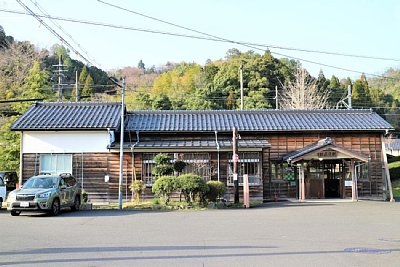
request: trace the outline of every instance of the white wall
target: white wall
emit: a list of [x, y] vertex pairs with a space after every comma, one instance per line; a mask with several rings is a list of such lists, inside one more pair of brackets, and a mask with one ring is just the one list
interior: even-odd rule
[[107, 152], [107, 146], [109, 143], [109, 133], [104, 129], [103, 131], [61, 131], [31, 132], [23, 132], [22, 141], [22, 153], [69, 153], [92, 152]]

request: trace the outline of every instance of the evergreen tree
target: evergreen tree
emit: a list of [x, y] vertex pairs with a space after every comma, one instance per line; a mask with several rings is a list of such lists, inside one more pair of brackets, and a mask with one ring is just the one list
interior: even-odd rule
[[88, 75], [85, 81], [84, 88], [83, 86], [82, 93], [82, 97], [90, 97], [85, 99], [87, 99], [90, 100], [93, 95], [93, 89], [94, 83], [92, 77], [89, 75]]
[[140, 60], [138, 64], [138, 68], [144, 71], [145, 69], [145, 65], [141, 59]]

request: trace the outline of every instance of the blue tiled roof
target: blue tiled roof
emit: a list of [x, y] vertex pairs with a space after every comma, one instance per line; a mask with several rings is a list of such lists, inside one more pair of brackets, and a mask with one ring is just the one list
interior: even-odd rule
[[394, 128], [376, 113], [371, 110], [266, 110], [238, 111], [204, 110], [202, 111], [132, 111], [127, 114], [126, 127], [126, 131], [163, 132], [190, 132], [231, 131], [234, 126], [240, 131], [337, 131], [350, 131], [369, 130], [382, 131]]
[[390, 138], [386, 138], [385, 141], [385, 148], [388, 149], [396, 150], [400, 150], [400, 139]]
[[121, 107], [121, 103], [107, 102], [73, 102], [69, 103], [61, 102], [38, 102], [30, 107], [11, 127], [12, 130], [49, 130], [98, 129], [116, 128], [119, 126]]

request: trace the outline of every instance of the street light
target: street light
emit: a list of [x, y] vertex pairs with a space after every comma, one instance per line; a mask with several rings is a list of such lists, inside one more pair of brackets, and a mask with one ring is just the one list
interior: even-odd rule
[[122, 84], [122, 85], [110, 77], [109, 79], [116, 85], [122, 89], [121, 100], [121, 124], [120, 145], [120, 168], [119, 177], [118, 198], [118, 207], [121, 211], [122, 207], [122, 190], [123, 184], [122, 186], [123, 180], [123, 163], [124, 157], [123, 153], [124, 137], [124, 108], [125, 82], [125, 78], [123, 79]]

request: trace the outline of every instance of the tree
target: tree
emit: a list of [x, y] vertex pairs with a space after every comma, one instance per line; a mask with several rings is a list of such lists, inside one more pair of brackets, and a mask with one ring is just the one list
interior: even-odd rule
[[347, 92], [340, 82], [338, 78], [334, 75], [333, 74], [329, 82], [328, 89], [330, 91], [330, 95], [329, 102], [331, 107], [336, 107], [336, 106], [339, 102], [341, 100], [346, 96]]
[[152, 106], [153, 110], [170, 110], [172, 109], [172, 105], [170, 100], [168, 96], [164, 94], [160, 94], [160, 95], [154, 98], [152, 102]]
[[312, 78], [304, 68], [298, 68], [296, 72], [295, 78], [294, 82], [290, 81], [285, 84], [282, 84], [283, 90], [282, 88], [280, 99], [281, 100], [280, 104], [281, 108], [286, 109], [319, 109], [328, 107], [329, 92], [323, 92], [318, 90], [317, 84], [316, 80]]
[[[29, 72], [28, 76], [25, 77], [23, 86], [22, 87], [23, 91], [21, 95], [23, 99], [24, 98], [30, 99], [38, 98], [49, 99], [52, 93], [49, 83], [50, 74], [45, 70], [41, 69], [39, 61], [35, 61], [32, 67]], [[27, 102], [22, 102], [14, 105], [15, 110], [22, 114], [28, 109], [31, 103]]]
[[171, 158], [168, 154], [160, 153], [154, 157], [155, 166], [153, 169], [153, 174], [157, 176], [157, 177], [170, 175], [174, 172], [173, 165], [171, 162]]
[[363, 108], [367, 108], [371, 106], [371, 98], [369, 92], [369, 88], [368, 83], [364, 74], [362, 74], [359, 79], [356, 80], [352, 88], [352, 103], [354, 107]]
[[141, 59], [140, 60], [138, 63], [138, 68], [144, 71], [145, 69], [145, 65]]
[[88, 75], [85, 81], [84, 88], [83, 86], [82, 92], [82, 96], [85, 97], [89, 97], [89, 100], [92, 95], [93, 97], [93, 89], [94, 83], [92, 77], [89, 75]]

